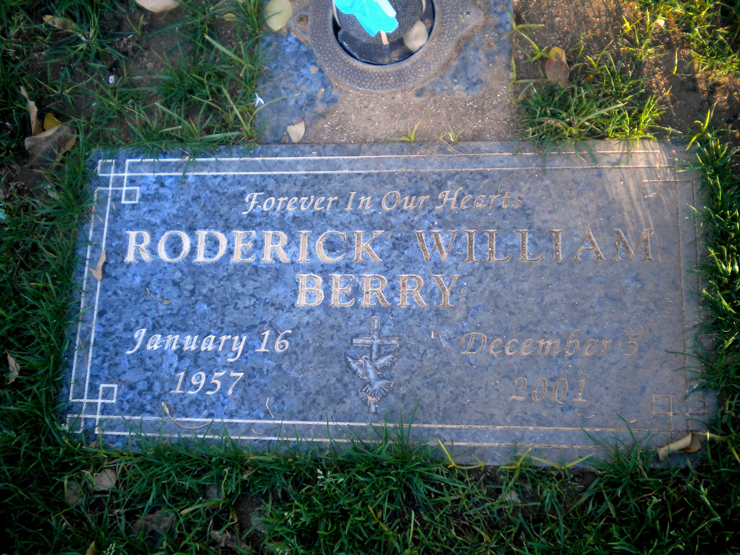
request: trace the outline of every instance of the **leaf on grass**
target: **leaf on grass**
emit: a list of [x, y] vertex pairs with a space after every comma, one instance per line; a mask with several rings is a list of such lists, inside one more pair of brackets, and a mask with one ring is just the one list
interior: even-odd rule
[[502, 502], [510, 501], [514, 504], [522, 504], [521, 500], [517, 493], [513, 490], [509, 490], [503, 494], [499, 497], [499, 501]]
[[238, 17], [233, 13], [226, 13], [222, 16], [225, 21], [233, 22], [238, 20]]
[[554, 47], [549, 52], [550, 58], [545, 65], [545, 73], [548, 80], [559, 85], [564, 88], [569, 88], [569, 83], [568, 78], [570, 70], [566, 59], [565, 52], [562, 48]]
[[8, 364], [9, 368], [8, 381], [9, 384], [14, 382], [16, 378], [19, 374], [19, 367], [15, 359], [9, 354], [7, 354]]
[[89, 269], [90, 272], [97, 281], [101, 281], [103, 277], [103, 271], [102, 273], [103, 266], [106, 260], [107, 255], [107, 251], [103, 250], [97, 262], [95, 269]]
[[284, 27], [292, 16], [293, 12], [291, 4], [289, 0], [270, 0], [265, 7], [264, 14], [267, 25], [274, 31], [278, 31]]
[[682, 452], [691, 453], [697, 451], [702, 447], [700, 439], [700, 434], [690, 433], [688, 435], [659, 449], [658, 454], [659, 461], [663, 462], [671, 452]]
[[212, 540], [216, 542], [220, 548], [228, 547], [235, 549], [244, 550], [248, 549], [246, 544], [239, 539], [238, 535], [229, 533], [228, 531], [218, 532], [211, 529], [210, 535]]
[[173, 9], [180, 5], [178, 1], [174, 0], [136, 0], [136, 3], [142, 7], [150, 11], [155, 13], [159, 13]]
[[108, 491], [113, 488], [114, 488], [117, 480], [117, 470], [113, 468], [105, 468], [95, 475], [94, 487], [94, 491]]
[[48, 113], [44, 115], [43, 128], [46, 131], [62, 124], [52, 113]]
[[81, 485], [77, 481], [73, 480], [69, 481], [65, 479], [65, 490], [64, 494], [65, 500], [68, 504], [74, 506], [80, 504], [84, 498], [84, 494]]
[[305, 124], [303, 121], [299, 121], [299, 122], [293, 125], [287, 126], [287, 132], [290, 138], [293, 143], [298, 143], [303, 137], [305, 133]]
[[140, 518], [131, 526], [137, 534], [154, 532], [159, 533], [166, 533], [175, 521], [175, 514], [166, 514], [162, 511], [158, 511]]
[[76, 136], [72, 127], [62, 124], [32, 137], [25, 138], [25, 146], [30, 155], [29, 165], [45, 166], [49, 166], [54, 160], [59, 161], [66, 152], [73, 147], [76, 141]]
[[32, 135], [37, 135], [42, 132], [42, 125], [38, 118], [38, 111], [36, 103], [30, 99], [27, 92], [23, 86], [21, 86], [20, 91], [21, 93], [27, 101], [27, 107], [29, 111], [29, 114], [32, 131]]
[[85, 553], [85, 555], [97, 555], [98, 552], [94, 541], [93, 541], [88, 548]]
[[73, 32], [76, 28], [76, 24], [70, 20], [54, 16], [48, 15], [43, 16], [43, 21], [48, 24], [57, 29], [67, 32]]

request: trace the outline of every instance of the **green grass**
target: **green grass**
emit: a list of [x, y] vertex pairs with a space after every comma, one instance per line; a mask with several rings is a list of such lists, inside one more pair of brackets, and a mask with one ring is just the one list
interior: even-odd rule
[[[0, 406], [0, 516], [9, 553], [83, 553], [94, 540], [100, 553], [248, 553], [252, 552], [295, 553], [733, 553], [740, 549], [740, 442], [738, 422], [738, 243], [740, 203], [731, 152], [707, 129], [698, 149], [703, 188], [708, 201], [703, 216], [709, 258], [700, 271], [707, 277], [704, 301], [709, 313], [703, 331], [714, 339], [711, 349], [697, 354], [707, 370], [706, 383], [719, 391], [721, 411], [711, 430], [723, 439], [707, 443], [705, 461], [684, 470], [649, 468], [652, 453], [637, 449], [616, 452], [614, 461], [589, 471], [533, 467], [527, 456], [498, 469], [464, 470], [440, 463], [429, 447], [406, 443], [402, 430], [392, 429], [375, 444], [359, 442], [347, 449], [326, 454], [293, 452], [257, 454], [238, 449], [226, 440], [220, 444], [149, 444], [139, 452], [106, 450], [80, 443], [61, 429], [54, 409], [66, 336], [75, 232], [85, 213], [86, 159], [80, 150], [71, 152], [64, 167], [49, 175], [50, 194], [38, 200], [11, 196], [0, 251], [1, 347], [17, 358], [22, 372], [13, 384], [3, 383]], [[118, 470], [118, 482], [111, 491], [93, 491], [94, 478], [104, 467]], [[158, 530], [135, 532], [133, 525], [148, 514]], [[64, 495], [79, 486], [79, 503], [70, 504]]]
[[[569, 87], [565, 88], [546, 79], [513, 80], [513, 84], [524, 85], [516, 100], [520, 109], [521, 123], [525, 131], [522, 138], [533, 141], [544, 153], [566, 145], [576, 146], [590, 139], [610, 139], [630, 141], [655, 138], [655, 133], [660, 130], [658, 121], [664, 109], [656, 96], [645, 92], [646, 83], [640, 73], [650, 50], [650, 38], [654, 30], [655, 23], [646, 18], [624, 26], [619, 41], [593, 56], [585, 54], [583, 45], [577, 45], [566, 52], [570, 68]], [[528, 56], [526, 63], [531, 64], [549, 59], [548, 49], [540, 47], [526, 32], [534, 26], [514, 24], [515, 43]]]
[[[73, 119], [81, 134], [76, 147], [45, 176], [45, 191], [29, 195], [12, 188], [4, 203], [7, 216], [0, 229], [0, 374], [7, 373], [6, 352], [17, 359], [21, 373], [12, 384], [0, 375], [0, 520], [3, 553], [84, 553], [93, 540], [99, 553], [500, 553], [740, 553], [740, 472], [740, 204], [736, 156], [703, 121], [696, 135], [697, 161], [706, 202], [701, 214], [707, 256], [702, 265], [705, 349], [695, 353], [706, 387], [718, 391], [720, 411], [710, 430], [722, 439], [708, 441], [701, 461], [685, 469], [649, 467], [653, 454], [638, 448], [616, 451], [613, 461], [590, 470], [535, 468], [527, 455], [499, 468], [468, 470], [451, 465], [429, 446], [408, 444], [404, 428], [381, 429], [375, 443], [357, 441], [346, 449], [315, 452], [252, 453], [230, 443], [146, 444], [138, 451], [100, 449], [65, 433], [55, 412], [64, 354], [67, 350], [75, 235], [87, 213], [88, 148], [118, 143], [185, 148], [249, 142], [253, 137], [251, 97], [256, 76], [259, 3], [242, 3], [250, 41], [228, 56], [218, 46], [218, 19], [225, 5], [187, 4], [177, 44], [162, 76], [142, 88], [140, 76], [126, 73], [131, 61], [110, 51], [123, 34], [98, 28], [92, 43], [45, 28], [39, 18], [47, 13], [79, 18], [83, 35], [114, 13], [132, 14], [132, 7], [112, 2], [66, 2], [50, 4], [9, 0], [0, 5], [0, 118], [11, 126], [0, 138], [0, 164], [18, 156], [28, 127], [24, 101], [17, 92], [19, 82], [32, 92], [42, 108]], [[627, 59], [607, 53], [592, 59], [574, 52], [578, 64], [571, 89], [554, 90], [535, 82], [541, 105], [562, 107], [553, 115], [578, 132], [570, 135], [553, 134], [544, 120], [533, 120], [533, 133], [549, 143], [601, 136], [626, 137], [654, 130], [653, 108], [643, 117], [635, 67], [644, 45]], [[104, 469], [115, 469], [118, 477], [113, 489], [95, 491], [94, 478]], [[42, 50], [69, 63], [64, 69], [43, 60], [43, 72], [29, 62]], [[122, 65], [117, 87], [106, 86], [107, 68], [114, 61]], [[619, 108], [603, 91], [617, 90]], [[133, 527], [145, 515], [150, 527]]]
[[[41, 118], [49, 111], [62, 121], [71, 121], [76, 129], [85, 129], [88, 141], [82, 148], [125, 145], [151, 151], [184, 148], [192, 153], [223, 145], [254, 143], [258, 135], [254, 120], [254, 96], [259, 74], [260, 56], [258, 48], [263, 4], [257, 0], [234, 1], [185, 0], [178, 12], [180, 20], [158, 29], [151, 29], [161, 16], [147, 14], [133, 2], [65, 0], [61, 2], [18, 0], [5, 0], [0, 6], [0, 117], [7, 125], [0, 136], [0, 163], [11, 162], [24, 152], [23, 139], [31, 133], [25, 103], [19, 89], [23, 85], [38, 106]], [[58, 30], [42, 21], [45, 14], [67, 19], [76, 25], [71, 33]], [[139, 55], [149, 41], [157, 44], [154, 67], [144, 67]], [[174, 36], [175, 41], [155, 43], [165, 35]]]
[[675, 37], [678, 46], [688, 47], [702, 70], [708, 71], [719, 77], [727, 75], [740, 76], [740, 0], [725, 0], [721, 2], [713, 0], [638, 0], [639, 8], [654, 18], [663, 20], [666, 32]]

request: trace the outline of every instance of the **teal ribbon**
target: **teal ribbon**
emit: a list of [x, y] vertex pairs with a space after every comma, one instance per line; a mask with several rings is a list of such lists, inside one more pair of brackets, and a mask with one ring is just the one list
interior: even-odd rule
[[355, 16], [362, 26], [370, 36], [374, 36], [380, 31], [387, 33], [393, 32], [398, 26], [395, 10], [387, 0], [335, 0], [335, 5], [337, 9], [346, 14]]

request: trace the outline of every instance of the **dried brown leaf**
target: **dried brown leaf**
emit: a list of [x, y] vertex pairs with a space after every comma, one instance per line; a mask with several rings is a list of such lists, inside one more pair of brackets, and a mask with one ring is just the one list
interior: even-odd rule
[[658, 454], [659, 461], [663, 462], [671, 452], [685, 452], [689, 453], [697, 451], [702, 447], [700, 439], [702, 435], [694, 433], [689, 433], [688, 435], [659, 449]]
[[290, 138], [293, 143], [298, 143], [303, 137], [305, 133], [305, 124], [303, 121], [299, 121], [299, 122], [293, 125], [287, 126], [287, 131]]
[[102, 269], [107, 257], [107, 251], [103, 250], [97, 262], [95, 269], [89, 269], [90, 272], [97, 281], [101, 281], [103, 277]]
[[165, 534], [175, 521], [175, 514], [166, 514], [162, 511], [158, 511], [140, 518], [131, 526], [138, 535], [142, 532], [149, 533], [150, 531], [154, 531]]
[[97, 491], [108, 491], [115, 487], [117, 479], [117, 470], [113, 468], [105, 468], [95, 475], [94, 490]]
[[552, 47], [549, 52], [549, 56], [554, 59], [560, 59], [563, 63], [567, 63], [566, 55], [564, 49], [557, 47]]
[[65, 494], [64, 492], [65, 501], [70, 505], [74, 506], [80, 504], [84, 498], [84, 494], [81, 485], [77, 481], [73, 480], [65, 480]]
[[545, 65], [545, 73], [548, 80], [559, 85], [564, 88], [569, 88], [569, 82], [568, 78], [570, 70], [565, 56], [565, 52], [561, 48], [553, 47], [550, 52], [551, 59], [548, 60]]
[[54, 127], [61, 125], [61, 123], [52, 113], [48, 113], [44, 115], [43, 125], [43, 129], [46, 130], [52, 129]]
[[683, 452], [692, 453], [697, 451], [702, 448], [702, 444], [700, 439], [701, 435], [694, 433], [691, 434], [692, 439], [688, 447], [684, 449], [683, 448]]
[[267, 24], [273, 31], [277, 31], [283, 28], [291, 18], [293, 14], [292, 6], [290, 0], [271, 0], [265, 5], [264, 12], [265, 20]]
[[85, 553], [85, 555], [97, 555], [98, 552], [94, 541], [93, 541], [88, 548]]
[[8, 363], [9, 367], [8, 382], [9, 384], [14, 382], [16, 378], [19, 374], [19, 367], [15, 359], [9, 354], [7, 354]]
[[227, 547], [242, 549], [246, 549], [247, 545], [239, 539], [238, 535], [229, 533], [228, 531], [218, 532], [211, 530], [210, 533], [211, 539], [215, 541], [222, 548]]
[[76, 24], [70, 20], [50, 15], [45, 15], [47, 16], [43, 16], [43, 21], [48, 24], [57, 29], [67, 32], [73, 32], [76, 28]]
[[49, 166], [54, 160], [59, 161], [66, 152], [73, 147], [76, 141], [76, 136], [72, 127], [62, 124], [32, 137], [25, 138], [25, 146], [30, 155], [29, 165], [44, 166]]
[[510, 490], [500, 496], [498, 501], [503, 502], [510, 501], [514, 504], [522, 504], [521, 500], [517, 493], [513, 490]]
[[20, 90], [21, 93], [27, 101], [27, 107], [29, 111], [29, 115], [32, 131], [32, 135], [36, 135], [42, 132], [42, 126], [40, 121], [38, 121], [38, 109], [36, 103], [30, 99], [28, 94], [24, 87], [21, 85]]
[[152, 12], [157, 13], [168, 11], [175, 8], [179, 6], [179, 2], [175, 0], [136, 0], [136, 3], [146, 9]]

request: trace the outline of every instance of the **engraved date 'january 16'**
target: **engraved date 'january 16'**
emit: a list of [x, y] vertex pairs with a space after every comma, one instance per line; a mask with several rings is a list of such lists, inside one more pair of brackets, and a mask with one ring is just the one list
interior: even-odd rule
[[[202, 371], [194, 372], [187, 381], [186, 378], [187, 372], [185, 371], [175, 374], [178, 380], [176, 388], [169, 393], [194, 395], [201, 393], [208, 395], [213, 395], [220, 392], [230, 396], [238, 382], [243, 378], [245, 372], [237, 372], [225, 370], [218, 372], [214, 371], [210, 375]], [[254, 352], [268, 352], [272, 350], [277, 353], [285, 352], [289, 346], [289, 342], [284, 337], [293, 330], [287, 330], [278, 334], [277, 338], [272, 346], [269, 341], [271, 329], [262, 333], [262, 343]]]

